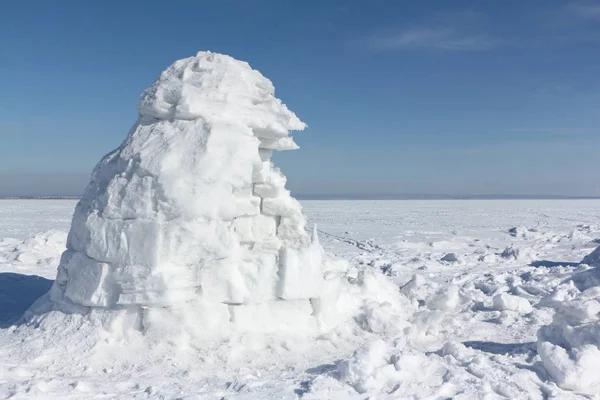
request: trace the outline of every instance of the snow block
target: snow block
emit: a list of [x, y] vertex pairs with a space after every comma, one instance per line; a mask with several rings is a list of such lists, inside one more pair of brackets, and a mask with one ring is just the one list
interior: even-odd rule
[[289, 217], [281, 217], [277, 230], [277, 237], [281, 239], [284, 245], [296, 248], [307, 246], [309, 242], [309, 237], [305, 230], [306, 221], [302, 216], [294, 215]]
[[255, 242], [273, 240], [276, 234], [276, 220], [272, 217], [260, 215], [249, 217], [240, 217], [235, 219], [233, 225], [238, 238], [240, 242]]
[[123, 176], [116, 176], [109, 184], [106, 191], [107, 195], [107, 203], [103, 211], [103, 217], [110, 219], [131, 219], [140, 218], [149, 219], [155, 213], [154, 206], [156, 204], [153, 200], [157, 195], [153, 189], [154, 178], [150, 176], [141, 177], [135, 174], [128, 179]]
[[197, 339], [221, 339], [228, 336], [231, 332], [230, 315], [228, 307], [226, 304], [211, 302], [198, 298], [186, 303], [186, 307], [168, 308], [145, 308], [143, 318], [145, 331], [145, 335], [155, 338], [160, 341], [169, 336], [177, 336], [181, 337], [182, 333], [188, 334]]
[[121, 292], [117, 304], [122, 305], [138, 305], [167, 306], [184, 303], [198, 297], [199, 282], [194, 269], [168, 264], [164, 264], [159, 267], [152, 268], [146, 268], [138, 266], [128, 266], [119, 268], [115, 273], [115, 278], [121, 287]]
[[317, 298], [321, 292], [323, 282], [322, 265], [322, 250], [317, 240], [308, 247], [299, 249], [283, 248], [280, 253], [279, 282], [277, 293], [278, 297], [287, 300]]
[[96, 213], [92, 213], [88, 216], [86, 227], [89, 232], [89, 241], [85, 247], [85, 251], [88, 256], [102, 262], [129, 265], [155, 265], [158, 260], [158, 250], [162, 236], [161, 222], [151, 220], [112, 220], [103, 218]]
[[202, 297], [209, 301], [215, 301], [230, 304], [243, 304], [264, 302], [275, 298], [275, 287], [277, 279], [277, 263], [275, 254], [264, 253], [254, 254], [248, 252], [239, 259], [233, 258], [215, 261], [206, 264], [199, 272]]
[[272, 239], [260, 242], [256, 242], [248, 245], [250, 246], [247, 248], [254, 251], [271, 253], [278, 255], [279, 251], [282, 246], [282, 243], [280, 239], [276, 237]]
[[501, 293], [493, 297], [493, 308], [497, 310], [506, 310], [515, 311], [523, 313], [529, 313], [532, 311], [532, 307], [528, 300], [524, 298], [517, 296], [511, 295], [507, 293]]
[[68, 276], [68, 280], [65, 287], [65, 296], [75, 303], [87, 306], [104, 307], [112, 307], [116, 302], [119, 294], [120, 288], [110, 275], [110, 268], [108, 264], [95, 261], [78, 252], [73, 252], [69, 258], [66, 268]]
[[274, 198], [267, 198], [263, 199], [262, 208], [262, 213], [266, 215], [287, 217], [291, 217], [295, 215], [301, 214], [302, 210], [300, 203], [289, 195], [289, 191], [285, 190], [284, 194]]
[[[197, 265], [199, 260], [224, 258], [229, 255], [231, 246], [236, 240], [228, 222], [199, 218], [197, 219], [175, 219], [162, 223], [161, 239], [158, 245], [158, 252], [157, 263], [153, 266], [158, 267], [162, 265], [191, 266]], [[180, 268], [184, 271], [190, 268]]]
[[244, 198], [249, 197], [253, 195], [253, 185], [248, 185], [250, 186], [246, 186], [238, 188], [233, 188], [232, 191], [234, 198], [241, 197], [239, 198]]
[[259, 196], [263, 198], [271, 198], [276, 197], [284, 193], [285, 190], [286, 178], [277, 168], [274, 168], [267, 174], [265, 183], [256, 183], [254, 186], [254, 193]]
[[261, 197], [251, 195], [246, 197], [240, 197], [234, 196], [236, 208], [236, 216], [252, 216], [260, 214]]
[[266, 182], [268, 178], [268, 176], [271, 170], [271, 164], [268, 160], [267, 162], [264, 162], [257, 164], [252, 173], [252, 182], [257, 184]]

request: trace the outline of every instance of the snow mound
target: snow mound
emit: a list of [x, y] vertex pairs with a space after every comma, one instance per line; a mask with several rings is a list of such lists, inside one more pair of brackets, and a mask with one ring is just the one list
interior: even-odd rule
[[15, 261], [20, 263], [29, 264], [52, 263], [62, 251], [64, 251], [66, 239], [66, 233], [61, 231], [53, 230], [49, 230], [40, 232], [24, 240], [16, 245], [8, 254], [8, 261]]
[[511, 295], [507, 293], [500, 293], [493, 297], [493, 308], [497, 310], [504, 311], [515, 311], [521, 313], [529, 313], [532, 311], [532, 307], [528, 300], [522, 297]]
[[454, 285], [449, 285], [449, 286], [438, 292], [432, 295], [425, 300], [426, 305], [433, 310], [438, 310], [447, 311], [454, 310], [461, 306], [465, 303], [465, 299], [461, 298], [458, 286]]
[[[543, 364], [551, 378], [562, 388], [590, 394], [600, 394], [600, 336], [600, 286], [597, 279], [590, 279], [587, 275], [598, 273], [598, 267], [574, 275], [572, 279], [558, 287], [554, 292], [560, 292], [563, 297], [561, 302], [556, 303], [556, 311], [552, 323], [541, 328], [538, 332], [537, 348]], [[584, 264], [599, 266], [597, 262], [600, 253], [597, 249], [582, 260]], [[586, 275], [585, 279], [581, 279], [578, 275]]]

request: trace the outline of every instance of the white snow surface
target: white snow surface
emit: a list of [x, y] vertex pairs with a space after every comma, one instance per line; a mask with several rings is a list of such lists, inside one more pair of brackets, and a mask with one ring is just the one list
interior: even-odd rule
[[[211, 305], [210, 320], [196, 320], [208, 304], [198, 301], [195, 308], [151, 308], [144, 322], [156, 328], [145, 334], [135, 327], [140, 322], [128, 307], [113, 311], [110, 318], [98, 308], [76, 310], [68, 315], [56, 310], [26, 321], [20, 318], [28, 307], [49, 289], [55, 277], [75, 201], [0, 200], [0, 397], [16, 398], [225, 399], [507, 399], [600, 399], [598, 376], [600, 353], [600, 272], [588, 256], [600, 245], [600, 201], [301, 201], [309, 226], [317, 222], [326, 267], [320, 301], [287, 300], [265, 310], [263, 302], [234, 307], [236, 330], [231, 336], [214, 341], [196, 340], [213, 327], [229, 323], [231, 304]], [[175, 335], [180, 319], [195, 321], [184, 329], [198, 333]], [[329, 325], [327, 332], [313, 336], [315, 324]], [[440, 261], [448, 253], [454, 253], [460, 262]], [[252, 331], [260, 319], [261, 332]], [[300, 324], [306, 331], [295, 332]]]

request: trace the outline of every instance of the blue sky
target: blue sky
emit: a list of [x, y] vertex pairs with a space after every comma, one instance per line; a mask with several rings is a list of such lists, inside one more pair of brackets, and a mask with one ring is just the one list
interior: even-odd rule
[[80, 193], [101, 156], [120, 144], [137, 117], [137, 98], [167, 65], [201, 50], [222, 52], [246, 61], [274, 82], [277, 94], [310, 128], [294, 135], [302, 150], [275, 155], [275, 160], [285, 173], [293, 193], [330, 195], [429, 194], [454, 195], [487, 194], [600, 196], [600, 2], [570, 1], [308, 1], [257, 0], [221, 1], [10, 1], [3, 2], [0, 26], [0, 195]]

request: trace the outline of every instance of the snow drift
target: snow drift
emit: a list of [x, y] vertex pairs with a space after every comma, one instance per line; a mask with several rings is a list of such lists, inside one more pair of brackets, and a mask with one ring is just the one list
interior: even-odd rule
[[[562, 388], [590, 394], [596, 394], [600, 392], [600, 320], [600, 253], [600, 246], [581, 261], [583, 270], [573, 275], [571, 279], [556, 288], [552, 296], [559, 300], [552, 323], [541, 328], [538, 333], [537, 350], [550, 377]], [[585, 269], [588, 265], [592, 269]]]
[[322, 251], [315, 229], [311, 238], [305, 231], [306, 222], [299, 204], [285, 188], [286, 178], [270, 160], [273, 150], [292, 150], [298, 148], [288, 133], [292, 130], [303, 130], [306, 125], [275, 96], [272, 83], [246, 63], [221, 54], [200, 51], [196, 56], [176, 61], [141, 95], [138, 120], [121, 146], [104, 157], [93, 171], [91, 180], [75, 210], [67, 243], [50, 296], [55, 308], [66, 310], [81, 307], [136, 310], [137, 324], [148, 324], [158, 312], [193, 307], [194, 324], [219, 330], [268, 331], [286, 327], [291, 331], [311, 329], [317, 325], [313, 303], [325, 308], [318, 300], [323, 288]]

